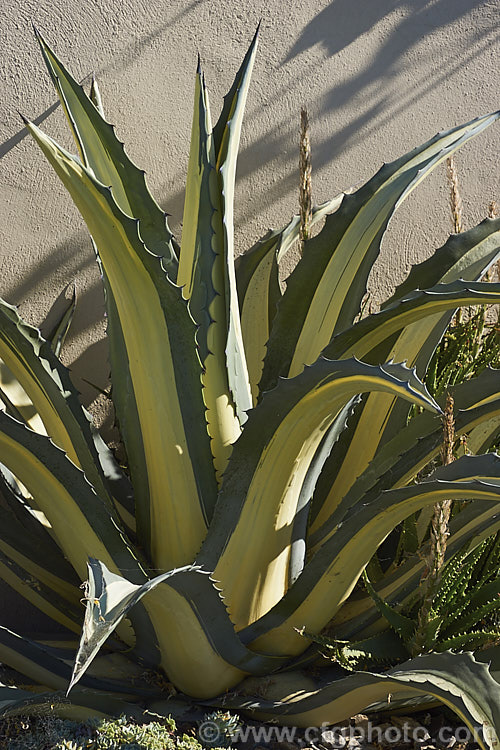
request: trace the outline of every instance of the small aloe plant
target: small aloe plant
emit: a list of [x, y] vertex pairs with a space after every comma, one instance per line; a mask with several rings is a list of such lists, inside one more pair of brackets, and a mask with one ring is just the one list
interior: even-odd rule
[[[498, 533], [484, 541], [471, 551], [461, 550], [445, 566], [438, 591], [434, 598], [418, 652], [432, 651], [436, 652], [486, 649], [500, 645], [500, 585], [498, 573], [500, 568], [500, 537]], [[378, 594], [365, 571], [362, 577], [366, 588], [387, 629], [356, 637], [349, 641], [337, 640], [334, 635], [310, 635], [310, 640], [319, 644], [327, 657], [336, 661], [349, 671], [371, 669], [407, 659], [415, 653], [415, 643], [419, 622], [418, 616], [421, 605], [421, 593], [418, 587], [402, 612], [388, 605]]]
[[[205, 80], [198, 69], [181, 243], [175, 241], [163, 213], [147, 189], [144, 173], [131, 163], [105, 116], [95, 83], [89, 98], [39, 35], [42, 51], [77, 144], [78, 156], [71, 155], [30, 121], [25, 124], [76, 204], [92, 235], [105, 289], [113, 401], [128, 462], [124, 473], [82, 408], [67, 371], [47, 342], [6, 303], [0, 304], [0, 356], [10, 375], [3, 387], [5, 411], [0, 412], [0, 460], [3, 465], [4, 499], [0, 506], [0, 575], [56, 622], [81, 635], [73, 669], [74, 645], [28, 640], [0, 626], [0, 660], [36, 683], [38, 692], [1, 687], [0, 710], [4, 715], [49, 705], [77, 715], [91, 710], [114, 715], [181, 714], [194, 702], [299, 726], [336, 722], [393, 696], [393, 701], [443, 700], [470, 725], [483, 725], [482, 746], [493, 745], [500, 721], [496, 672], [470, 654], [430, 653], [377, 672], [326, 670], [318, 684], [300, 669], [316, 657], [302, 631], [319, 636], [327, 624], [348, 640], [379, 616], [372, 599], [352, 592], [380, 544], [405, 518], [420, 511], [417, 540], [424, 543], [429, 510], [443, 497], [472, 500], [451, 522], [447, 553], [478, 544], [500, 527], [500, 458], [495, 455], [466, 456], [416, 484], [412, 480], [440, 452], [440, 408], [420, 380], [457, 306], [499, 302], [500, 285], [478, 281], [500, 254], [500, 219], [487, 219], [473, 229], [450, 238], [429, 260], [415, 267], [379, 312], [358, 320], [368, 277], [393, 211], [436, 165], [499, 118], [498, 112], [440, 134], [379, 171], [361, 187], [313, 209], [302, 256], [282, 292], [278, 281], [279, 263], [299, 236], [300, 218], [268, 234], [238, 260], [234, 261], [233, 210], [236, 161], [244, 108], [257, 46], [256, 34], [227, 96], [218, 122], [212, 126]], [[457, 435], [468, 433], [479, 454], [495, 439], [500, 419], [499, 373], [490, 370], [454, 389]], [[389, 565], [376, 583], [380, 597], [407, 597], [422, 573], [423, 561], [416, 553], [401, 566]], [[85, 616], [82, 629], [79, 583], [85, 579]], [[407, 424], [411, 403], [425, 410]], [[71, 705], [63, 697], [69, 683]]]

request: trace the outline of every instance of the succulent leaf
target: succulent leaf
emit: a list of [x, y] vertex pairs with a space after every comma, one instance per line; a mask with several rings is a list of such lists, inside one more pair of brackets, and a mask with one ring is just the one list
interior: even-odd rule
[[203, 367], [202, 380], [207, 421], [215, 467], [220, 480], [233, 445], [241, 433], [241, 427], [231, 392], [226, 364], [226, 349], [228, 337], [228, 326], [225, 296], [225, 258], [222, 205], [217, 175], [208, 98], [202, 73], [199, 67], [196, 77], [195, 100], [185, 199], [182, 242], [177, 284], [182, 287], [183, 297], [189, 301], [189, 309], [197, 325], [196, 339]]
[[[284, 229], [269, 232], [252, 247], [236, 259], [235, 266], [241, 318], [242, 332], [254, 405], [258, 402], [259, 391], [258, 385], [261, 378], [267, 344], [281, 293], [279, 281], [279, 263], [298, 239], [300, 230], [300, 218], [297, 214]], [[335, 212], [342, 202], [343, 194], [312, 209], [311, 228], [321, 221], [328, 214]]]
[[128, 157], [121, 142], [116, 137], [113, 126], [105, 120], [100, 110], [87, 95], [82, 87], [74, 79], [44, 40], [40, 33], [35, 31], [47, 67], [61, 102], [80, 153], [81, 161], [95, 176], [98, 181], [111, 188], [115, 201], [123, 212], [139, 221], [140, 236], [150, 252], [162, 258], [171, 279], [175, 281], [177, 261], [172, 235], [168, 227], [165, 214], [152, 197], [147, 187], [144, 172], [136, 167]]
[[[396, 400], [383, 394], [371, 394], [366, 398], [363, 406], [359, 411], [356, 427], [349, 439], [349, 444], [330, 489], [329, 497], [314, 523], [314, 532], [320, 524], [325, 522], [335, 507], [339, 497], [343, 497], [349, 491], [353, 476], [360, 476], [381, 445], [399, 435], [408, 420], [408, 409]], [[437, 259], [425, 267], [425, 273], [419, 274], [417, 281], [423, 282], [416, 288], [425, 289], [442, 283], [449, 284], [460, 280], [475, 281], [481, 277], [484, 268], [489, 268], [499, 255], [500, 225], [497, 220], [486, 220], [474, 229], [452, 238], [436, 253]], [[392, 357], [397, 361], [406, 360], [409, 366], [417, 366], [418, 377], [423, 377], [430, 358], [454, 313], [452, 309], [439, 315], [426, 317], [407, 326], [387, 340], [370, 354], [372, 363], [381, 363]], [[403, 286], [390, 302], [395, 303], [410, 292]], [[374, 436], [368, 446], [365, 437], [367, 429]]]
[[[57, 310], [53, 307], [49, 312], [44, 322], [40, 328], [43, 338], [49, 342], [54, 353], [58, 358], [63, 346], [74, 316], [77, 301], [76, 288], [73, 284], [71, 296], [69, 299], [64, 299], [65, 304]], [[64, 290], [63, 295], [68, 291]]]
[[102, 557], [111, 568], [117, 570], [124, 569], [139, 580], [144, 580], [145, 575], [110, 510], [101, 498], [97, 496], [83, 474], [49, 438], [35, 433], [0, 411], [0, 449], [3, 462], [31, 493], [36, 498], [37, 506], [46, 516], [62, 550], [81, 578], [85, 570], [89, 550], [93, 550]]
[[109, 451], [102, 440], [93, 433], [89, 417], [82, 408], [76, 390], [71, 382], [67, 369], [59, 362], [50, 345], [41, 336], [38, 330], [26, 324], [19, 316], [15, 308], [0, 299], [0, 356], [9, 370], [17, 388], [22, 388], [32, 404], [31, 418], [36, 414], [41, 418], [42, 426], [25, 416], [32, 427], [50, 436], [86, 474], [103, 499], [111, 502], [104, 483], [103, 472], [99, 459], [99, 451], [104, 455]]
[[[384, 489], [406, 485], [438, 456], [442, 439], [442, 426], [433, 414], [424, 412], [413, 419], [391, 440], [380, 449], [364, 471], [354, 482], [347, 493], [340, 499], [324, 524], [318, 528], [312, 525], [309, 536], [309, 544], [313, 548], [325, 540], [338, 521], [342, 520], [348, 508], [374, 497]], [[499, 371], [487, 370], [478, 377], [450, 389], [461, 409], [456, 415], [455, 426], [457, 438], [483, 425], [483, 436], [491, 444], [500, 430]], [[328, 501], [335, 476], [335, 463], [330, 466], [328, 458], [324, 470], [325, 491], [314, 498], [312, 521], [317, 517], [321, 504]]]
[[301, 575], [275, 606], [241, 633], [241, 637], [258, 649], [291, 654], [299, 653], [303, 647], [298, 631], [302, 628], [311, 633], [320, 632], [333, 617], [347, 598], [375, 550], [393, 528], [407, 516], [428, 505], [435, 505], [442, 497], [491, 501], [497, 513], [500, 494], [500, 486], [497, 475], [500, 458], [490, 453], [489, 456], [465, 457], [435, 472], [432, 478], [420, 484], [383, 492], [378, 498], [357, 508], [337, 526], [334, 533], [319, 549], [305, 567]]
[[217, 171], [220, 182], [221, 212], [223, 219], [224, 273], [224, 290], [226, 307], [227, 327], [226, 359], [229, 387], [234, 401], [237, 414], [242, 425], [247, 419], [247, 411], [251, 409], [253, 404], [242, 335], [234, 258], [234, 196], [237, 160], [243, 116], [257, 49], [259, 28], [253, 40], [234, 81], [233, 86], [225, 100], [223, 110], [214, 131]]
[[[129, 458], [138, 512], [140, 541], [148, 551], [155, 567], [168, 568], [192, 559], [201, 544], [214, 502], [215, 486], [200, 386], [201, 367], [193, 346], [195, 328], [179, 289], [169, 281], [162, 269], [160, 260], [147, 251], [138, 232], [137, 222], [124, 214], [114, 200], [111, 190], [96, 180], [92, 173], [30, 123], [29, 128], [49, 161], [69, 191], [82, 214], [95, 241], [113, 298], [111, 313], [114, 319], [116, 311], [127, 355], [125, 372], [122, 361], [114, 363], [112, 347], [112, 372], [118, 416]], [[134, 432], [135, 414], [139, 419], [143, 453], [128, 450], [128, 439]], [[132, 403], [132, 424], [130, 430], [127, 422], [128, 407]], [[165, 493], [173, 499], [165, 503]], [[141, 364], [149, 362], [147, 372]], [[190, 394], [183, 399], [183, 390]]]
[[472, 731], [482, 725], [483, 729], [476, 738], [482, 748], [493, 750], [498, 740], [496, 729], [499, 725], [498, 684], [485, 667], [470, 654], [447, 654], [419, 656], [382, 674], [359, 672], [339, 678], [338, 672], [326, 686], [317, 686], [314, 681], [299, 674], [278, 675], [266, 684], [262, 680], [250, 679], [243, 683], [238, 695], [224, 696], [225, 708], [251, 710], [260, 720], [273, 720], [283, 724], [307, 727], [335, 724], [350, 711], [357, 713], [369, 706], [381, 710], [389, 708], [388, 698], [390, 694], [390, 706], [397, 705], [399, 700], [404, 704], [425, 695], [438, 699], [454, 710]]
[[[354, 360], [336, 362], [321, 358], [294, 379], [282, 379], [274, 390], [265, 394], [261, 402], [250, 414], [244, 431], [231, 456], [208, 535], [197, 561], [208, 569], [214, 570], [214, 575], [221, 583], [231, 616], [237, 628], [244, 627], [262, 615], [279, 601], [287, 589], [290, 546], [294, 519], [302, 485], [323, 435], [349, 401], [357, 394], [366, 390], [382, 390], [419, 403], [426, 409], [440, 411], [418, 380], [405, 366], [390, 363], [381, 367], [373, 367]], [[244, 544], [249, 551], [238, 566], [234, 566], [234, 559]], [[283, 443], [287, 445], [287, 452], [282, 450]]]
[[399, 331], [422, 319], [436, 315], [447, 310], [455, 310], [459, 307], [480, 304], [498, 304], [500, 297], [500, 285], [487, 282], [467, 282], [459, 280], [449, 284], [439, 284], [428, 289], [412, 291], [398, 299], [393, 305], [385, 306], [383, 310], [358, 322], [342, 333], [334, 337], [332, 341], [323, 351], [323, 356], [334, 359], [341, 359], [354, 356], [375, 364], [378, 358], [373, 357], [373, 351]]
[[[179, 686], [189, 694], [199, 697], [209, 697], [221, 691], [223, 685], [237, 684], [246, 673], [264, 674], [283, 665], [284, 660], [278, 656], [262, 655], [249, 650], [238, 640], [219, 594], [206, 573], [196, 566], [189, 566], [160, 575], [139, 586], [109, 571], [101, 562], [91, 559], [89, 563], [89, 577], [85, 596], [87, 604], [84, 627], [69, 689], [77, 682], [86, 671], [102, 645], [127, 613], [144, 597], [144, 604], [153, 624], [160, 647], [168, 640], [169, 648], [162, 648], [163, 666]], [[196, 669], [201, 653], [211, 668], [202, 674]], [[204, 607], [198, 606], [201, 598]]]

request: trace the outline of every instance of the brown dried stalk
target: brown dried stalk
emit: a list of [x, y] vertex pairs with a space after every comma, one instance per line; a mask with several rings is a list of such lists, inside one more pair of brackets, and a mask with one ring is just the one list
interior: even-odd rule
[[454, 407], [454, 399], [448, 392], [446, 399], [446, 403], [443, 418], [443, 443], [441, 447], [441, 457], [443, 465], [448, 465], [454, 461], [453, 449], [455, 438], [455, 425], [453, 413]]
[[311, 176], [312, 172], [311, 163], [311, 150], [309, 132], [309, 123], [307, 109], [301, 108], [300, 149], [299, 163], [300, 171], [300, 228], [299, 232], [300, 244], [300, 252], [302, 253], [305, 242], [309, 236], [312, 213], [312, 197]]
[[[435, 505], [434, 512], [431, 523], [430, 540], [430, 550], [428, 558], [426, 576], [423, 582], [424, 590], [421, 607], [419, 611], [416, 631], [412, 647], [414, 655], [424, 652], [428, 649], [428, 636], [432, 606], [440, 585], [449, 533], [449, 523], [452, 505], [452, 501], [447, 499]], [[443, 442], [441, 448], [441, 457], [443, 465], [448, 465], [454, 461], [453, 448], [455, 440], [454, 398], [448, 393], [443, 418]]]
[[458, 234], [458, 233], [462, 232], [463, 226], [462, 218], [463, 206], [459, 188], [458, 177], [455, 162], [453, 156], [449, 156], [446, 161], [447, 169], [447, 176], [450, 189], [450, 204], [452, 215], [453, 231]]

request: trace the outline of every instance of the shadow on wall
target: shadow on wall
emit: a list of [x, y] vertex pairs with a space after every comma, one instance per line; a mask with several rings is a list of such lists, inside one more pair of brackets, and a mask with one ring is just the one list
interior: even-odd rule
[[[405, 14], [383, 45], [377, 55], [379, 62], [392, 66], [406, 49], [419, 41], [418, 28], [424, 27], [427, 35], [437, 29], [454, 22], [468, 14], [474, 9], [484, 4], [488, 0], [417, 0], [377, 0], [371, 3], [364, 0], [334, 0], [308, 24], [286, 57], [287, 62], [305, 50], [320, 43], [330, 57], [347, 47], [360, 36], [369, 31], [383, 18], [398, 10]], [[380, 72], [374, 69], [374, 76]]]
[[[114, 70], [123, 70], [135, 62], [140, 56], [142, 51], [163, 35], [185, 16], [202, 4], [205, 0], [192, 0], [185, 9], [175, 15], [166, 22], [148, 34], [134, 40], [127, 45], [120, 54], [116, 55], [110, 63], [87, 75], [80, 81], [82, 85], [91, 81], [94, 72], [99, 76]], [[2, 158], [28, 135], [26, 128], [21, 128], [17, 133], [0, 145], [0, 158]], [[51, 115], [59, 107], [59, 100], [42, 113], [33, 119], [34, 124], [39, 125]]]
[[[340, 55], [365, 34], [373, 33], [379, 23], [391, 15], [390, 31], [375, 37], [374, 52], [361, 61], [357, 58], [348, 72], [315, 100], [307, 102], [314, 121], [346, 107], [352, 99], [356, 99], [356, 114], [333, 135], [314, 133], [314, 167], [318, 170], [335, 160], [336, 156], [377, 130], [402, 110], [483, 52], [492, 37], [483, 39], [472, 23], [458, 40], [445, 49], [440, 49], [440, 72], [429, 81], [428, 60], [416, 59], [411, 61], [414, 84], [408, 91], [392, 84], [409, 60], [405, 58], [421, 40], [470, 14], [489, 0], [334, 0], [310, 21], [282, 61], [284, 68], [296, 58], [318, 44], [325, 52], [325, 60], [314, 60], [315, 69], [327, 65], [331, 58]], [[264, 107], [268, 108], [274, 124], [262, 136], [240, 153], [237, 176], [241, 179], [249, 178], [265, 166], [279, 172], [284, 177], [249, 200], [247, 213], [239, 214], [239, 221], [243, 226], [267, 205], [294, 191], [296, 186], [295, 159], [286, 146], [296, 141], [297, 123], [283, 114], [277, 103], [273, 106], [261, 104], [248, 113], [245, 126], [250, 127], [252, 120], [262, 118]], [[55, 247], [51, 255], [13, 288], [13, 301], [18, 303], [31, 297], [34, 289], [58, 269], [59, 277], [63, 273], [69, 283], [79, 271], [93, 263], [93, 252], [83, 230], [64, 246]], [[149, 33], [130, 43], [113, 60], [98, 71], [98, 75], [122, 69], [133, 63], [157, 39], [167, 34], [180, 19], [195, 10], [205, 0], [193, 0], [183, 11]], [[102, 304], [95, 304], [99, 293], [97, 283], [81, 294], [72, 337], [95, 325], [102, 315]], [[312, 64], [305, 57], [300, 78], [291, 77], [281, 93], [300, 104], [301, 91], [311, 72]], [[171, 193], [171, 181], [163, 187], [164, 196], [167, 191], [168, 210], [175, 218], [182, 215], [183, 191]], [[1, 158], [28, 134], [23, 127], [0, 146]], [[34, 120], [38, 125], [58, 107], [55, 103]], [[183, 184], [183, 177], [177, 174], [172, 182]], [[81, 357], [75, 369], [86, 366]], [[104, 388], [106, 383], [98, 382]]]
[[[349, 67], [356, 72], [338, 71], [338, 80], [319, 99], [306, 101], [312, 119], [313, 137], [313, 168], [319, 169], [332, 162], [343, 152], [368, 138], [451, 76], [464, 69], [500, 39], [498, 27], [492, 24], [492, 33], [484, 38], [473, 23], [464, 27], [459, 38], [455, 36], [446, 47], [438, 46], [439, 58], [433, 62], [414, 53], [415, 46], [438, 30], [442, 30], [473, 13], [475, 9], [488, 4], [488, 0], [334, 0], [311, 20], [283, 60], [284, 66], [318, 44], [324, 51], [326, 60], [339, 56], [363, 35], [374, 32], [376, 26], [388, 16], [392, 16], [393, 25], [389, 32], [377, 35], [374, 54], [367, 54], [364, 60], [355, 59]], [[283, 144], [297, 141], [298, 115], [296, 121], [275, 118], [276, 125], [248, 150], [241, 155], [237, 174], [244, 176], [269, 163], [279, 167], [291, 162], [290, 155], [283, 148]], [[314, 132], [314, 122], [346, 107], [354, 100], [356, 113], [341, 129], [325, 136], [325, 128]], [[295, 171], [269, 190], [259, 204], [261, 208], [270, 201], [277, 200], [284, 191], [296, 190], [297, 178]], [[315, 77], [321, 66], [315, 58], [311, 64], [305, 56], [302, 71], [302, 78]], [[395, 79], [411, 65], [412, 86], [405, 89], [395, 85]], [[432, 136], [438, 127], [451, 127], [455, 123], [451, 121], [429, 125], [431, 129], [422, 139]], [[345, 190], [347, 184], [337, 187]], [[418, 144], [411, 142], [408, 148]]]

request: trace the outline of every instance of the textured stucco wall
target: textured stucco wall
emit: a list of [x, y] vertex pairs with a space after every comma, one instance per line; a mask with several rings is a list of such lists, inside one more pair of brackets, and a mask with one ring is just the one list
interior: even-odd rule
[[[158, 0], [154, 3], [137, 0], [8, 0], [0, 9], [3, 45], [1, 50], [0, 225], [1, 296], [16, 304], [31, 321], [39, 322], [61, 289], [75, 278], [79, 293], [79, 307], [65, 357], [76, 373], [105, 386], [107, 367], [103, 337], [103, 308], [98, 275], [87, 233], [70, 200], [21, 126], [17, 111], [43, 120], [42, 127], [67, 147], [72, 143], [30, 27], [33, 20], [80, 80], [97, 73], [106, 110], [131, 155], [147, 172], [150, 187], [178, 230], [188, 149], [196, 53], [200, 51], [215, 115], [258, 22], [262, 18], [261, 42], [243, 132], [236, 199], [237, 247], [240, 253], [268, 228], [282, 225], [297, 208], [297, 133], [300, 105], [308, 106], [312, 125], [314, 198], [317, 203], [373, 174], [382, 162], [395, 158], [439, 131], [499, 107], [498, 60], [498, 0], [314, 0], [286, 3], [275, 0]], [[424, 258], [445, 239], [450, 227], [443, 167], [409, 198], [391, 225], [372, 284], [376, 297], [383, 296], [415, 260]], [[497, 125], [457, 155], [467, 226], [484, 217], [489, 200], [500, 197], [498, 170], [500, 135]], [[91, 389], [83, 385], [84, 399], [91, 399]]]

